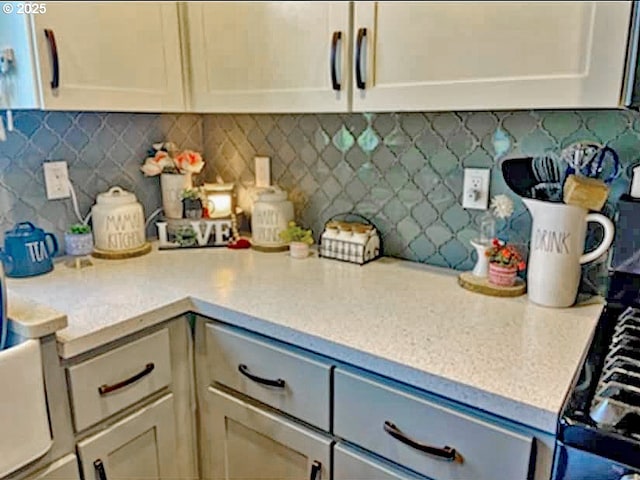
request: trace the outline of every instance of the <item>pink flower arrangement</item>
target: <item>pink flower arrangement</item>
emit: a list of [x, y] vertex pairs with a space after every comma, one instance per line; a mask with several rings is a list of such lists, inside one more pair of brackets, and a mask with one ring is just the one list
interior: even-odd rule
[[190, 150], [178, 151], [176, 145], [171, 142], [153, 144], [153, 148], [149, 150], [148, 155], [141, 169], [145, 176], [154, 176], [163, 173], [185, 174], [188, 173], [200, 173], [204, 166], [204, 162], [200, 153]]

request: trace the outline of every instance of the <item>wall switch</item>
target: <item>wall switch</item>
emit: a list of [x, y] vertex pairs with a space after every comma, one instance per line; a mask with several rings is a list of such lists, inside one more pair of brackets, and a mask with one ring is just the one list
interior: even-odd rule
[[490, 173], [490, 169], [465, 168], [464, 173], [463, 192], [462, 207], [468, 209], [474, 209], [487, 210], [489, 197]]
[[255, 164], [255, 187], [267, 187], [271, 186], [271, 179], [270, 158], [265, 156], [257, 156], [254, 158]]
[[54, 161], [50, 162], [44, 162], [43, 166], [44, 170], [45, 183], [47, 198], [50, 200], [61, 199], [70, 197], [69, 184], [68, 167], [66, 161]]

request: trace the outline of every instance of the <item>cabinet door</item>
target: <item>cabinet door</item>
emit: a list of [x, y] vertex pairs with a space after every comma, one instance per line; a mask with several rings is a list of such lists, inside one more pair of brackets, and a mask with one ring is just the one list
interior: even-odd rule
[[355, 2], [354, 27], [354, 49], [361, 52], [359, 63], [354, 60], [354, 68], [361, 68], [365, 89], [358, 88], [354, 80], [353, 111], [388, 110], [476, 110], [483, 109], [616, 107], [620, 103], [631, 3], [618, 1], [526, 2], [484, 2]]
[[[262, 112], [347, 111], [349, 83], [348, 67], [350, 6], [348, 2], [188, 2], [186, 6], [188, 20], [191, 80], [191, 110], [202, 112]], [[338, 86], [332, 83], [331, 68], [335, 68]], [[334, 42], [336, 51], [334, 60], [331, 55]]]
[[55, 462], [43, 469], [25, 478], [24, 480], [80, 480], [77, 459], [75, 455], [71, 454]]
[[357, 451], [342, 444], [337, 444], [334, 449], [334, 457], [333, 480], [417, 480], [427, 478], [406, 472], [396, 467], [384, 463], [367, 454]]
[[155, 480], [180, 478], [180, 473], [175, 466], [180, 463], [175, 457], [177, 449], [173, 395], [170, 394], [149, 405], [97, 434], [78, 443], [78, 450], [84, 478], [94, 480]]
[[[184, 110], [179, 27], [176, 2], [117, 2], [105, 3], [83, 2], [46, 2], [46, 13], [33, 15], [34, 32], [38, 55], [43, 108], [54, 110], [164, 111]], [[52, 32], [55, 43], [55, 50], [45, 34], [45, 29]], [[58, 87], [54, 89], [55, 73], [55, 57], [58, 65]]]
[[210, 446], [206, 447], [209, 457], [209, 464], [203, 473], [203, 478], [219, 480], [265, 480], [269, 479], [288, 480], [330, 480], [330, 459], [331, 439], [273, 413], [266, 411], [211, 387], [208, 392], [209, 411], [208, 424]]

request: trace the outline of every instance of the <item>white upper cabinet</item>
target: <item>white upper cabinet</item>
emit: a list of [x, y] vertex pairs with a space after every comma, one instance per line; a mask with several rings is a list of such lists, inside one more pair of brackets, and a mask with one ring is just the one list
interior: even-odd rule
[[185, 6], [188, 32], [191, 97], [191, 110], [201, 112], [306, 112], [347, 111], [350, 87], [349, 36], [350, 3], [345, 2], [189, 2]]
[[[534, 1], [526, 2], [357, 2], [354, 8], [354, 56], [353, 111], [454, 110], [617, 107], [620, 101], [632, 2], [610, 1], [589, 2], [585, 1], [559, 2]], [[363, 84], [357, 85], [358, 73]]]
[[113, 2], [109, 3], [79, 2], [46, 2], [46, 13], [33, 14], [33, 33], [39, 72], [42, 108], [49, 110], [165, 111], [183, 111], [184, 107], [178, 11], [176, 2]]

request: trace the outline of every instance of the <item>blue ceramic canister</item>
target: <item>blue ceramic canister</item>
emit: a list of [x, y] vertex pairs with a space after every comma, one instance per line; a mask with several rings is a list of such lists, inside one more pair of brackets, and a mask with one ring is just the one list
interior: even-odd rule
[[58, 244], [55, 236], [36, 227], [30, 222], [20, 222], [13, 229], [5, 232], [4, 247], [1, 255], [6, 275], [10, 277], [25, 277], [43, 274], [53, 270], [52, 258], [58, 251]]

